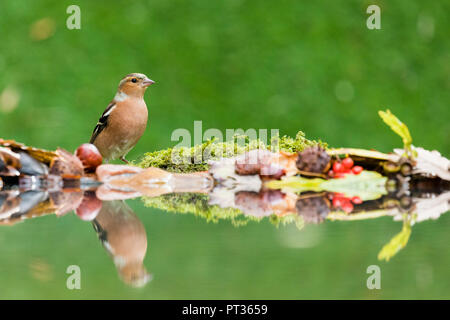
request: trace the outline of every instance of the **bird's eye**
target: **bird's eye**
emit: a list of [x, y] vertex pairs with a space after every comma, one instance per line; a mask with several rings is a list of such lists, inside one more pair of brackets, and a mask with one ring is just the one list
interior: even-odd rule
[[132, 78], [131, 80], [134, 84], [135, 82], [136, 84], [137, 80], [136, 78]]

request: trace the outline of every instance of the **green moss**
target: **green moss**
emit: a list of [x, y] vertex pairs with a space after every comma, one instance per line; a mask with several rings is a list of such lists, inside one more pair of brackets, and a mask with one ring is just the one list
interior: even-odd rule
[[305, 135], [306, 134], [301, 131], [299, 131], [296, 135], [296, 137], [294, 138], [287, 136], [283, 136], [279, 141], [279, 150], [287, 152], [297, 152], [301, 151], [307, 147], [309, 146], [313, 146], [318, 144], [325, 148], [327, 147], [327, 144], [319, 140], [319, 141], [310, 140], [306, 139]]
[[208, 202], [209, 197], [205, 194], [185, 193], [181, 193], [179, 194], [168, 194], [152, 198], [144, 197], [143, 200], [145, 206], [159, 209], [170, 212], [183, 214], [190, 213], [205, 219], [209, 222], [217, 223], [220, 220], [229, 220], [236, 226], [246, 225], [249, 221], [257, 221], [261, 218], [243, 215], [240, 210], [233, 208], [222, 208], [216, 205], [209, 205]]
[[[205, 194], [185, 193], [179, 194], [168, 194], [153, 198], [145, 197], [142, 199], [145, 206], [155, 208], [174, 213], [189, 214], [193, 214], [204, 219], [209, 222], [217, 223], [221, 220], [230, 220], [234, 226], [242, 226], [251, 221], [258, 222], [264, 219], [264, 217], [257, 217], [243, 214], [240, 210], [233, 208], [222, 208], [216, 205], [209, 205], [208, 202], [209, 197]], [[274, 214], [269, 217], [269, 222], [278, 227], [280, 225], [286, 225], [291, 223], [295, 223], [298, 229], [303, 228], [303, 220], [301, 216], [294, 214], [281, 217]]]
[[214, 142], [214, 140], [209, 140], [200, 145], [189, 148], [182, 147], [178, 148], [170, 148], [163, 150], [146, 153], [143, 157], [136, 165], [143, 168], [154, 167], [158, 167], [173, 172], [191, 172], [206, 171], [209, 167], [207, 163], [210, 160], [216, 160], [225, 157], [230, 157], [235, 155], [244, 153], [246, 151], [261, 148], [275, 151], [279, 150], [289, 152], [295, 152], [302, 151], [305, 147], [318, 144], [327, 147], [322, 141], [318, 142], [306, 139], [304, 133], [299, 131], [295, 138], [284, 136], [280, 138], [276, 137], [272, 139], [271, 144], [266, 146], [261, 140], [249, 140], [248, 136], [239, 135], [234, 137], [234, 140], [230, 142]]
[[304, 222], [303, 217], [297, 214], [292, 214], [286, 215], [281, 217], [274, 214], [269, 217], [269, 221], [278, 228], [279, 224], [284, 226], [293, 223], [295, 223], [296, 227], [300, 230], [304, 227]]

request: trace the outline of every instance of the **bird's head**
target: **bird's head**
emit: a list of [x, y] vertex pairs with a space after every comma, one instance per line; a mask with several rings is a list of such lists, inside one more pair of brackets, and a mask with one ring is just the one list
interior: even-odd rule
[[118, 272], [120, 277], [124, 283], [132, 287], [143, 287], [149, 282], [153, 279], [153, 275], [147, 271], [144, 265], [139, 261], [134, 261], [118, 268]]
[[149, 78], [144, 74], [138, 73], [133, 73], [126, 76], [120, 81], [118, 89], [119, 91], [124, 93], [129, 96], [143, 97], [146, 90], [149, 86], [155, 83], [154, 81]]

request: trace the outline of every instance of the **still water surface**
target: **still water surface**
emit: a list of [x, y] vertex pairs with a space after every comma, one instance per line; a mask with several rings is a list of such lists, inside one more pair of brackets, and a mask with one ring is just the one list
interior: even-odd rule
[[[188, 212], [176, 213], [145, 207], [141, 199], [104, 202], [101, 210], [94, 221], [83, 221], [73, 212], [60, 216], [49, 214], [24, 220], [11, 226], [0, 226], [0, 251], [2, 255], [0, 266], [0, 298], [63, 299], [177, 299], [188, 298], [297, 299], [345, 298], [362, 299], [450, 298], [450, 283], [448, 275], [450, 264], [448, 234], [450, 215], [444, 212], [438, 219], [427, 220], [414, 225], [408, 244], [388, 262], [378, 260], [377, 256], [382, 247], [402, 229], [402, 223], [389, 216], [359, 221], [327, 221], [318, 225], [308, 224], [300, 230], [293, 224], [275, 226], [268, 218], [257, 221], [248, 221], [246, 225], [237, 227], [227, 219], [214, 223]], [[372, 265], [379, 265], [381, 273], [381, 289], [367, 289], [367, 268]], [[73, 265], [80, 267], [80, 289], [69, 289], [73, 279], [67, 269]]]

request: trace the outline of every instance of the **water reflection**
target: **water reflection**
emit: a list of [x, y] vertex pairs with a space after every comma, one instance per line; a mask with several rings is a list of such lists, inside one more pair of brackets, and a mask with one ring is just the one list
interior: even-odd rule
[[[210, 188], [208, 192], [198, 192], [174, 193], [165, 185], [161, 188], [153, 186], [152, 197], [147, 196], [145, 201], [157, 207], [163, 204], [172, 205], [172, 211], [183, 211], [183, 205], [189, 206], [189, 212], [196, 213], [202, 211], [215, 212], [217, 218], [236, 220], [240, 216], [242, 221], [262, 220], [268, 217], [271, 221], [301, 224], [316, 224], [332, 220], [350, 221], [390, 216], [404, 223], [400, 234], [395, 236], [380, 252], [379, 258], [388, 260], [406, 245], [411, 231], [411, 227], [416, 223], [430, 219], [436, 219], [450, 209], [450, 191], [440, 183], [430, 180], [417, 182], [409, 193], [400, 195], [391, 193], [376, 199], [353, 203], [350, 215], [342, 210], [343, 203], [346, 199], [343, 195], [331, 192], [307, 192], [299, 194], [280, 190], [271, 190], [263, 188], [258, 191], [250, 191], [216, 185]], [[147, 249], [147, 237], [145, 227], [129, 206], [122, 200], [100, 200], [99, 195], [105, 195], [105, 189], [93, 187], [82, 183], [80, 188], [63, 188], [57, 191], [51, 191], [43, 189], [27, 190], [16, 185], [6, 185], [0, 193], [0, 225], [12, 225], [25, 220], [49, 214], [63, 215], [73, 211], [80, 219], [91, 222], [104, 248], [110, 256], [122, 281], [131, 286], [138, 287], [147, 284], [152, 277], [143, 264]], [[129, 194], [125, 192], [121, 197], [128, 198]], [[206, 219], [212, 217], [205, 214]]]
[[39, 191], [23, 191], [15, 189], [0, 192], [0, 225], [13, 225], [24, 220], [50, 214], [63, 215], [74, 210], [80, 219], [91, 222], [104, 248], [111, 257], [120, 277], [126, 284], [137, 287], [145, 285], [152, 278], [143, 264], [147, 248], [147, 235], [143, 224], [128, 205], [123, 200], [107, 201], [102, 201], [98, 199], [93, 191], [85, 191], [67, 190], [55, 192]]
[[[391, 216], [395, 220], [402, 222], [402, 228], [379, 252], [378, 259], [389, 260], [408, 243], [414, 224], [430, 219], [436, 219], [450, 210], [449, 161], [437, 153], [418, 148], [411, 149], [417, 154], [416, 159], [405, 158], [403, 153], [384, 154], [372, 151], [353, 149], [326, 150], [314, 147], [299, 153], [276, 153], [254, 150], [235, 158], [226, 158], [212, 163], [208, 172], [184, 173], [175, 173], [156, 168], [141, 168], [125, 165], [102, 165], [86, 170], [86, 163], [66, 151], [59, 149], [53, 152], [26, 147], [16, 142], [0, 141], [0, 177], [0, 225], [12, 225], [25, 220], [53, 213], [61, 216], [73, 211], [80, 219], [92, 223], [100, 241], [112, 260], [122, 281], [131, 286], [143, 286], [152, 278], [143, 263], [147, 249], [147, 236], [144, 226], [124, 200], [141, 197], [146, 205], [169, 211], [191, 213], [205, 217], [209, 221], [230, 220], [237, 225], [267, 219], [277, 225], [293, 223], [300, 229], [306, 224], [317, 224], [332, 220], [350, 221]], [[358, 170], [352, 173], [334, 172], [345, 160]], [[247, 162], [253, 157], [254, 162]]]
[[104, 201], [100, 211], [92, 223], [104, 248], [112, 258], [114, 263], [121, 278], [126, 284], [139, 287], [144, 285], [151, 279], [151, 275], [147, 271], [143, 263], [147, 249], [147, 238], [146, 231], [143, 224], [128, 205], [123, 200]]

